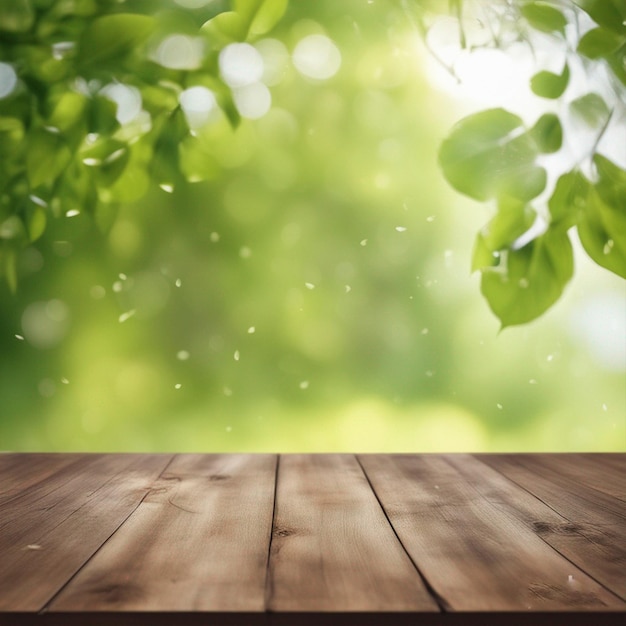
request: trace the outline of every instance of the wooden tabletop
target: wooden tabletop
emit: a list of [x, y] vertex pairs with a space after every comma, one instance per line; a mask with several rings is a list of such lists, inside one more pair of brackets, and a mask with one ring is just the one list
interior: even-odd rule
[[379, 455], [153, 454], [26, 454], [0, 453], [0, 624], [300, 624], [307, 619], [313, 624], [541, 624], [622, 624], [626, 607], [626, 454]]

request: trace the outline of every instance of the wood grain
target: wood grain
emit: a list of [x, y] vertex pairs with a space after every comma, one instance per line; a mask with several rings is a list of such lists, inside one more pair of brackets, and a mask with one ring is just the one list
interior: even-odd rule
[[137, 506], [150, 484], [163, 469], [169, 460], [169, 456], [115, 455], [83, 455], [77, 463], [67, 465], [0, 507], [0, 610], [21, 611], [38, 611], [92, 555]]
[[623, 610], [626, 604], [550, 547], [529, 526], [526, 517], [530, 511], [536, 520], [555, 515], [553, 511], [489, 467], [468, 455], [364, 455], [359, 458], [399, 537], [426, 578], [450, 610], [528, 611], [561, 610], [574, 607], [578, 610]]
[[171, 611], [264, 611], [265, 582], [274, 497], [276, 455], [178, 455], [135, 512], [57, 597], [49, 607], [50, 611], [131, 611], [138, 610]]
[[[596, 479], [584, 478], [564, 472], [563, 464], [543, 454], [531, 457], [519, 455], [476, 455], [481, 461], [500, 472], [516, 484], [539, 499], [563, 518], [559, 524], [539, 518], [534, 522], [536, 532], [547, 542], [626, 601], [626, 505], [623, 501], [589, 485], [600, 480], [602, 475], [596, 473]], [[620, 481], [607, 481], [611, 491]], [[605, 469], [604, 475], [611, 473]]]
[[270, 563], [270, 582], [267, 607], [272, 611], [438, 611], [437, 605], [427, 591], [419, 575], [391, 529], [358, 464], [352, 455], [283, 455], [280, 460], [277, 485], [276, 506]]

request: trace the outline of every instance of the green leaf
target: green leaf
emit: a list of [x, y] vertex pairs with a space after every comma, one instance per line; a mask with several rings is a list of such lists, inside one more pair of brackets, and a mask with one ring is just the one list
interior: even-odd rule
[[626, 171], [618, 166], [602, 155], [596, 154], [594, 157], [593, 162], [597, 170], [599, 179], [596, 185], [597, 190], [604, 202], [613, 207], [626, 213]]
[[98, 184], [107, 187], [113, 184], [122, 173], [128, 162], [129, 156], [129, 151], [127, 145], [123, 142], [110, 138], [102, 137], [93, 144], [81, 150], [80, 155], [83, 164], [94, 170]]
[[45, 209], [37, 203], [29, 199], [25, 213], [25, 222], [30, 242], [34, 242], [42, 236], [45, 231], [47, 220], [47, 215]]
[[496, 268], [485, 269], [482, 275], [481, 290], [494, 314], [500, 319], [503, 328], [508, 326], [526, 323], [538, 317], [557, 301], [561, 295], [565, 286], [573, 274], [573, 256], [572, 247], [566, 231], [562, 229], [551, 229], [521, 248], [502, 255], [501, 265]]
[[231, 11], [219, 14], [205, 23], [201, 29], [201, 33], [208, 36], [210, 43], [217, 48], [223, 47], [225, 44], [237, 41], [245, 41], [248, 30], [248, 26], [244, 19], [236, 12]]
[[589, 195], [586, 209], [578, 224], [578, 231], [581, 243], [588, 254], [597, 264], [626, 279], [626, 211], [622, 208], [605, 203], [599, 193], [594, 189]]
[[563, 133], [561, 124], [557, 115], [552, 113], [543, 114], [529, 132], [537, 144], [539, 150], [543, 153], [553, 153], [558, 151], [562, 145]]
[[605, 58], [616, 52], [624, 43], [624, 37], [606, 28], [598, 27], [587, 32], [580, 40], [577, 48], [577, 52], [592, 59]]
[[92, 98], [89, 104], [87, 115], [88, 132], [107, 135], [112, 133], [119, 127], [119, 123], [116, 117], [117, 109], [117, 104], [111, 100], [101, 95], [97, 95]]
[[247, 25], [247, 31], [250, 35], [257, 36], [262, 35], [270, 31], [282, 17], [288, 5], [288, 0], [235, 0], [235, 10], [243, 19]]
[[0, 117], [0, 155], [12, 157], [17, 153], [22, 143], [24, 136], [24, 127], [21, 121], [14, 117]]
[[492, 266], [496, 264], [501, 251], [510, 248], [517, 239], [529, 230], [536, 218], [536, 213], [530, 206], [518, 200], [511, 198], [502, 198], [499, 203], [498, 212], [491, 221], [482, 228], [477, 237], [472, 260], [472, 271]]
[[561, 74], [557, 74], [546, 71], [542, 71], [534, 75], [531, 79], [531, 90], [538, 96], [551, 99], [557, 99], [563, 94], [569, 82], [570, 74], [568, 65], [566, 64]]
[[564, 35], [567, 21], [563, 13], [549, 4], [544, 2], [537, 1], [535, 2], [528, 2], [521, 7], [521, 13], [531, 26], [540, 31], [549, 33], [558, 32]]
[[42, 184], [54, 181], [63, 171], [71, 159], [71, 153], [60, 134], [42, 130], [38, 130], [31, 133], [28, 142], [26, 157], [26, 169], [29, 182], [31, 187], [35, 188]]
[[482, 201], [501, 195], [507, 195], [527, 202], [541, 193], [546, 183], [546, 171], [534, 163], [538, 153], [536, 141], [525, 131], [521, 118], [503, 109], [491, 109], [466, 117], [455, 125], [447, 139], [443, 141], [439, 154], [439, 163], [448, 182], [461, 193]]
[[609, 109], [602, 97], [595, 93], [590, 93], [578, 98], [570, 103], [570, 111], [573, 116], [581, 120], [591, 127], [600, 127], [606, 122], [610, 114]]
[[152, 16], [132, 14], [119, 13], [111, 15], [106, 15], [93, 20], [84, 31], [79, 43], [78, 58], [82, 67], [97, 66], [106, 62], [117, 62], [146, 41], [152, 32], [155, 22]]
[[14, 247], [9, 244], [0, 242], [0, 275], [4, 276], [11, 292], [15, 293], [17, 289], [17, 274], [16, 251]]
[[48, 125], [56, 128], [63, 132], [67, 131], [72, 127], [82, 121], [87, 102], [87, 98], [83, 95], [75, 92], [66, 92], [61, 95], [48, 120]]
[[598, 25], [606, 28], [614, 32], [623, 34], [626, 33], [626, 3], [622, 0], [575, 0], [575, 3], [587, 13]]
[[552, 195], [548, 201], [548, 206], [550, 211], [552, 223], [560, 225], [567, 229], [577, 222], [579, 214], [586, 206], [590, 185], [589, 181], [577, 170], [573, 170], [562, 175], [558, 180]]
[[0, 31], [15, 33], [24, 33], [30, 30], [34, 23], [35, 19], [35, 13], [31, 5], [30, 0], [3, 0], [0, 3]]

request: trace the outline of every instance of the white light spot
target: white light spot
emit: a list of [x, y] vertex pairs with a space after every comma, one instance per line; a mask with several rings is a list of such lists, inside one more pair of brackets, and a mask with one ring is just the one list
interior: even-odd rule
[[219, 67], [221, 75], [225, 82], [232, 88], [236, 88], [248, 86], [259, 82], [263, 75], [264, 68], [263, 59], [258, 50], [248, 43], [234, 43], [226, 46], [220, 53], [219, 58]]
[[250, 326], [247, 331], [249, 335], [250, 334], [254, 334], [256, 329], [255, 328], [254, 326]]
[[15, 71], [12, 66], [6, 63], [0, 62], [0, 100], [12, 93], [17, 83], [17, 76]]
[[118, 275], [120, 279], [121, 280], [123, 281], [127, 280], [127, 275], [124, 273], [119, 273]]
[[548, 362], [552, 362], [554, 358], [554, 356], [553, 354], [549, 354], [546, 358], [546, 359]]
[[[117, 104], [116, 117], [120, 124], [126, 124], [134, 120], [140, 114], [142, 107], [142, 101], [140, 92], [137, 88], [118, 83], [111, 83], [101, 89], [101, 93]], [[94, 165], [100, 163], [87, 163], [85, 158], [82, 162], [88, 165]]]
[[170, 184], [164, 183], [163, 183], [159, 185], [160, 188], [167, 193], [173, 193], [174, 189], [174, 186]]
[[69, 210], [65, 213], [66, 217], [70, 218], [76, 216], [80, 214], [80, 211], [76, 209], [72, 209], [70, 210]]
[[603, 411], [608, 411], [608, 407], [606, 403], [603, 403], [602, 406]]
[[350, 285], [345, 285], [345, 293], [349, 293], [351, 290], [352, 289]]
[[118, 319], [120, 323], [122, 323], [126, 321], [135, 315], [136, 311], [135, 309], [131, 309], [131, 310], [121, 314]]
[[21, 341], [24, 341], [24, 337], [23, 336], [19, 334], [15, 334], [15, 338]]
[[175, 34], [169, 36], [162, 40], [157, 49], [154, 58], [158, 63], [170, 69], [187, 70], [199, 69], [204, 55], [204, 40], [198, 37], [191, 37], [180, 34]]
[[219, 233], [215, 232], [212, 232], [210, 235], [210, 241], [214, 243], [216, 243], [220, 240], [220, 236]]
[[427, 335], [429, 333], [429, 329], [428, 328], [424, 328], [421, 330], [421, 334], [423, 335]]
[[182, 385], [181, 383], [176, 383], [174, 386], [175, 389], [177, 390], [181, 389]]
[[236, 107], [242, 117], [249, 119], [258, 119], [264, 116], [270, 110], [272, 100], [270, 91], [267, 86], [259, 82], [233, 89], [233, 96]]
[[570, 583], [574, 582], [574, 579], [573, 575], [568, 575], [568, 583]]
[[33, 194], [32, 194], [28, 196], [32, 202], [45, 209], [48, 205], [48, 203], [44, 201], [44, 200]]
[[41, 550], [42, 548], [42, 546], [38, 544], [30, 544], [26, 546], [26, 549], [31, 550]]
[[62, 377], [61, 379], [61, 383], [67, 385], [69, 384], [69, 380], [65, 377]]
[[537, 380], [532, 378], [529, 380], [529, 384], [534, 385], [538, 384]]
[[179, 288], [182, 286], [182, 280], [179, 278], [178, 277], [175, 281], [175, 285], [178, 289]]
[[289, 62], [289, 53], [286, 47], [281, 41], [274, 39], [265, 39], [255, 43], [255, 47], [262, 57], [263, 65], [262, 82], [270, 86], [279, 84], [284, 79]]
[[364, 247], [367, 245], [368, 241], [368, 239], [364, 239], [360, 241], [360, 245]]
[[185, 361], [189, 359], [190, 357], [190, 353], [186, 350], [181, 350], [177, 352], [176, 358], [181, 361]]
[[330, 78], [336, 74], [340, 67], [341, 63], [341, 54], [334, 42], [324, 35], [318, 34], [312, 34], [299, 41], [294, 50], [292, 58], [295, 67], [304, 76], [315, 79], [322, 80]]
[[61, 60], [65, 58], [75, 47], [75, 42], [66, 41], [64, 42], [59, 42], [52, 44], [52, 55], [55, 60]]
[[431, 223], [435, 220], [435, 216], [433, 215], [426, 217], [426, 221], [429, 223]]
[[308, 389], [309, 385], [309, 381], [305, 380], [299, 383], [299, 387], [301, 390], [305, 390]]
[[228, 426], [225, 428], [226, 432], [230, 433], [232, 430], [232, 426]]
[[503, 407], [503, 405], [499, 403], [496, 404], [497, 408], [501, 410]]
[[179, 101], [191, 128], [199, 128], [207, 122], [212, 112], [217, 109], [217, 104], [216, 99], [212, 91], [203, 86], [194, 86], [182, 92], [179, 97]]
[[396, 226], [395, 229], [398, 232], [406, 232], [407, 228], [402, 226]]
[[316, 287], [315, 286], [313, 283], [307, 282], [306, 281], [305, 285], [307, 289], [312, 290]]
[[239, 350], [236, 350], [234, 353], [234, 359], [235, 361], [239, 361], [240, 359], [240, 354]]
[[123, 285], [121, 281], [115, 281], [117, 282], [113, 283], [112, 288], [115, 293], [120, 293], [123, 289]]

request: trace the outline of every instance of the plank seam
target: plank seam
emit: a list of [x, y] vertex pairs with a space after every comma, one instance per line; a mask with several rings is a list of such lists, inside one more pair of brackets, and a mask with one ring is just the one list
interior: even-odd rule
[[[533, 534], [537, 537], [563, 558], [570, 563], [603, 588], [622, 602], [626, 602], [626, 597], [623, 597], [612, 589], [608, 587], [585, 569], [582, 564], [578, 564], [544, 538], [540, 534], [533, 531]], [[505, 479], [524, 491], [540, 502], [545, 506], [553, 511], [559, 516], [571, 524], [575, 524], [574, 521], [525, 487], [503, 473], [497, 468], [490, 465], [475, 455], [470, 455], [484, 465], [496, 472]], [[584, 537], [589, 541], [588, 537]]]
[[353, 455], [361, 470], [389, 525], [401, 547], [416, 571], [423, 583], [426, 589], [433, 599], [442, 613], [447, 613], [453, 610], [450, 604], [441, 594], [439, 594], [424, 574], [405, 546], [397, 532], [386, 510], [362, 464], [359, 455]]
[[279, 467], [281, 455], [277, 453], [276, 458], [273, 501], [272, 518], [270, 528], [269, 542], [267, 555], [265, 588], [264, 607], [265, 612], [269, 612], [270, 603], [273, 592], [273, 583], [271, 573], [271, 558], [276, 516], [277, 503], [278, 481]]
[[[50, 598], [38, 612], [39, 616], [46, 613], [55, 600], [64, 590], [78, 575], [86, 566], [117, 532], [135, 512], [139, 508], [146, 498], [151, 492], [151, 488], [148, 488], [137, 504], [131, 511], [117, 526], [111, 533], [89, 557], [87, 557], [80, 567], [74, 572]], [[153, 482], [158, 481], [173, 462], [177, 455], [174, 453]]]

